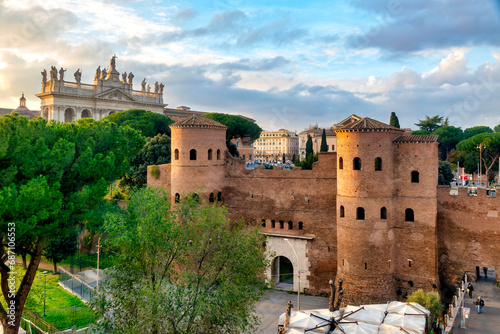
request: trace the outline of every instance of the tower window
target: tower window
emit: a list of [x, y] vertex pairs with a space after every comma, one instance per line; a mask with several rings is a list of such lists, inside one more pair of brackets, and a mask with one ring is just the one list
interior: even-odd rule
[[265, 228], [266, 226], [266, 221], [264, 218], [262, 221], [262, 227]]
[[280, 229], [284, 229], [284, 221], [282, 220], [279, 221]]
[[197, 160], [197, 151], [195, 149], [191, 149], [190, 152], [190, 160]]
[[303, 230], [303, 222], [299, 222], [298, 224], [298, 228], [299, 230]]
[[360, 170], [362, 169], [361, 160], [359, 157], [357, 157], [353, 159], [353, 169], [356, 170]]
[[414, 211], [412, 209], [408, 208], [405, 211], [405, 221], [412, 222], [414, 222]]
[[222, 159], [220, 157], [221, 153], [220, 149], [218, 149], [216, 155], [217, 153], [217, 160], [218, 160]]
[[414, 183], [419, 183], [419, 172], [415, 170], [411, 172], [411, 182]]
[[212, 203], [214, 202], [214, 193], [210, 193], [209, 198], [209, 202]]
[[367, 262], [365, 262], [365, 270], [367, 270]]
[[339, 169], [343, 169], [343, 159], [341, 156], [339, 159]]
[[344, 218], [345, 216], [345, 211], [344, 206], [340, 206], [340, 218]]
[[208, 160], [212, 160], [212, 149], [209, 149], [208, 152]]
[[379, 157], [378, 156], [375, 160], [375, 171], [382, 171], [382, 159]]
[[176, 193], [175, 196], [175, 203], [179, 203], [180, 201], [180, 197], [179, 193]]
[[275, 228], [275, 220], [271, 220], [271, 228]]
[[356, 210], [356, 219], [359, 220], [364, 220], [365, 218], [365, 212], [364, 208], [360, 207], [359, 206]]
[[380, 211], [380, 219], [382, 220], [386, 220], [387, 218], [387, 211], [386, 207], [382, 207]]
[[179, 160], [179, 151], [180, 150], [176, 149], [175, 148], [174, 155], [175, 160]]
[[288, 223], [288, 229], [291, 230], [293, 229], [293, 223], [294, 222], [290, 221]]
[[221, 192], [218, 192], [217, 195], [217, 202], [221, 202], [222, 200], [222, 196]]

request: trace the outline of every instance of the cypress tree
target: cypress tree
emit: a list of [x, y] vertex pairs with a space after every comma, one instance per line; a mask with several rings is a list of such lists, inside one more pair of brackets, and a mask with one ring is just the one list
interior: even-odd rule
[[395, 127], [400, 128], [399, 120], [395, 113], [396, 112], [391, 112], [390, 119], [390, 125]]
[[285, 153], [283, 153], [282, 159], [282, 163], [285, 164], [286, 160]]
[[307, 137], [306, 148], [306, 158], [311, 154], [313, 153], [313, 145], [311, 136], [308, 133]]
[[324, 128], [323, 130], [322, 137], [321, 141], [320, 152], [328, 152], [328, 147], [326, 139], [326, 132]]

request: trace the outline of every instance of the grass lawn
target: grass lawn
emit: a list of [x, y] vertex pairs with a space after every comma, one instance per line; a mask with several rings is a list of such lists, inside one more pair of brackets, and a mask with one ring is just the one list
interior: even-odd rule
[[[48, 271], [46, 275], [43, 274], [43, 270], [38, 270], [26, 303], [24, 308], [36, 313], [45, 320], [53, 324], [57, 329], [62, 330], [70, 328], [74, 325], [78, 328], [83, 328], [94, 322], [96, 318], [93, 311], [83, 302], [77, 297], [73, 295], [58, 285], [58, 275], [53, 275], [52, 271]], [[18, 287], [25, 272], [21, 266], [16, 266], [16, 280]], [[44, 298], [45, 300], [45, 317], [44, 314]], [[45, 277], [46, 279], [46, 295], [45, 292]], [[6, 302], [2, 301], [3, 305]]]

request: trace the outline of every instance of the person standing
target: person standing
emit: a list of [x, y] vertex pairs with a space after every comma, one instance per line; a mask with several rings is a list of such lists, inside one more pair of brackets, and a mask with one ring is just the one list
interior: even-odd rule
[[484, 300], [479, 296], [475, 303], [477, 305], [478, 309], [478, 314], [482, 313], [482, 309], [484, 306]]
[[471, 283], [469, 282], [467, 287], [467, 291], [469, 294], [470, 298], [472, 298], [472, 293], [474, 289]]

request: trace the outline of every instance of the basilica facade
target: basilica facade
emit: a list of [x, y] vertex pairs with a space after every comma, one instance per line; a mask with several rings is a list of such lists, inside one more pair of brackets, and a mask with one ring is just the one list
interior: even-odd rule
[[112, 113], [130, 109], [143, 109], [163, 114], [165, 105], [163, 101], [163, 84], [156, 82], [152, 88], [145, 79], [141, 81], [141, 90], [133, 90], [133, 73], [124, 72], [120, 74], [116, 68], [116, 56], [112, 56], [109, 69], [97, 67], [93, 84], [82, 83], [80, 68], [74, 74], [74, 81], [67, 81], [65, 77], [66, 70], [62, 68], [58, 71], [53, 65], [48, 73], [45, 69], [42, 73], [42, 84], [41, 93], [35, 95], [41, 99], [41, 115], [44, 119], [65, 122], [69, 122], [83, 118], [91, 118], [98, 120]]

